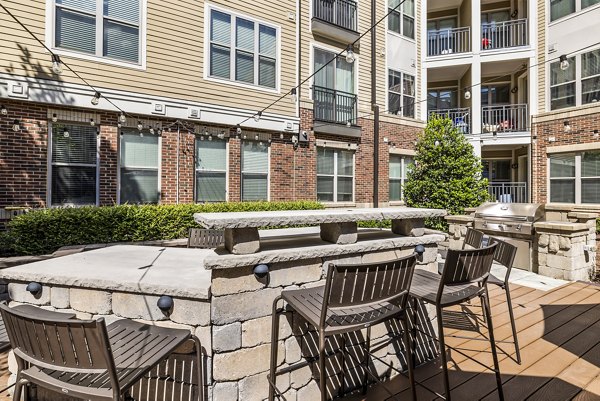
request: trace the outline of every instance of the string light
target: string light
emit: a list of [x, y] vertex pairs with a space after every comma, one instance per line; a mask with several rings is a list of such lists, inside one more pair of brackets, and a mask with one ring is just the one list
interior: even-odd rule
[[563, 72], [564, 71], [568, 69], [570, 64], [568, 60], [566, 55], [561, 55], [559, 61], [560, 59], [560, 68]]
[[95, 122], [93, 118], [90, 119], [90, 124], [91, 126], [95, 126]]
[[297, 103], [298, 99], [297, 93], [297, 89], [295, 87], [293, 88], [292, 88], [290, 92], [291, 96], [292, 103]]
[[56, 123], [58, 120], [57, 114], [55, 112], [52, 116], [52, 122]]
[[0, 115], [4, 115], [4, 116], [8, 114], [8, 112], [7, 108], [3, 105], [1, 106], [0, 107]]
[[95, 92], [95, 93], [91, 100], [91, 104], [95, 106], [96, 106], [100, 103], [99, 102], [101, 95], [99, 92]]
[[354, 63], [355, 59], [356, 59], [355, 55], [353, 51], [353, 46], [354, 45], [350, 44], [347, 49], [346, 52], [346, 61], [351, 64]]
[[124, 113], [121, 113], [119, 117], [119, 121], [122, 123], [126, 123], [126, 119], [127, 119]]
[[152, 135], [154, 135], [154, 128], [151, 126], [149, 126], [149, 133]]
[[70, 136], [70, 135], [69, 131], [67, 127], [65, 127], [63, 131], [63, 137], [65, 138], [69, 138]]
[[258, 113], [254, 115], [254, 118], [255, 122], [259, 122], [262, 115], [262, 111], [259, 111]]
[[61, 61], [59, 56], [55, 54], [52, 54], [52, 69], [53, 73], [57, 75], [61, 75], [63, 71], [63, 69]]
[[141, 131], [142, 131], [143, 127], [143, 123], [142, 125], [141, 121], [138, 121], [137, 126], [138, 130]]
[[13, 122], [13, 124], [12, 128], [14, 132], [16, 132], [20, 131], [20, 124], [19, 120], [15, 119]]

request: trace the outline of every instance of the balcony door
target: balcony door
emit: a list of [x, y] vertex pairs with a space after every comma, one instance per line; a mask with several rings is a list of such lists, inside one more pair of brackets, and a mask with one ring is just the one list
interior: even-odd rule
[[510, 84], [506, 84], [488, 85], [481, 85], [481, 102], [482, 106], [510, 105]]
[[453, 28], [457, 28], [457, 21], [455, 17], [447, 18], [431, 20], [427, 21], [428, 41], [428, 56], [434, 56], [451, 52], [458, 51], [456, 44], [456, 37], [452, 32]]
[[457, 88], [445, 88], [443, 89], [432, 89], [428, 90], [428, 96], [427, 101], [428, 107], [428, 111], [431, 112], [436, 110], [453, 109], [458, 107], [457, 92]]
[[352, 63], [348, 63], [344, 57], [335, 57], [335, 53], [314, 48], [314, 71], [318, 71], [315, 75], [313, 89], [313, 99], [315, 102], [315, 119], [319, 120], [343, 123], [350, 122], [354, 124], [356, 103], [354, 67]]

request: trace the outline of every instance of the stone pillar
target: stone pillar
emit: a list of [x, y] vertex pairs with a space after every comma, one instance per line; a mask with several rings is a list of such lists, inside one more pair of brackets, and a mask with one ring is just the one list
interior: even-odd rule
[[420, 218], [416, 218], [414, 219], [410, 219], [392, 220], [392, 232], [396, 234], [408, 236], [418, 237], [423, 236], [425, 232], [424, 219]]
[[225, 247], [230, 253], [237, 254], [248, 254], [255, 253], [260, 251], [260, 240], [258, 228], [226, 228], [224, 231], [224, 237]]
[[445, 218], [449, 225], [448, 231], [449, 235], [449, 248], [454, 249], [462, 249], [462, 248], [466, 234], [468, 228], [473, 228], [474, 217], [465, 215], [453, 215], [451, 216], [446, 216]]
[[356, 243], [358, 238], [357, 233], [357, 222], [347, 222], [343, 223], [320, 223], [320, 236], [322, 240], [337, 244], [349, 244]]

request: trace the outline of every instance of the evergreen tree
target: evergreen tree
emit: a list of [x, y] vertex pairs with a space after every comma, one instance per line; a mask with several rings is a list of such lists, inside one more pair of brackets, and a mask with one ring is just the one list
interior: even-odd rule
[[[480, 158], [475, 155], [473, 148], [463, 133], [453, 125], [449, 118], [434, 116], [428, 122], [424, 132], [419, 138], [416, 147], [415, 165], [409, 166], [407, 177], [404, 187], [404, 198], [407, 205], [412, 207], [435, 208], [442, 208], [447, 210], [449, 214], [463, 214], [465, 208], [478, 206], [489, 199], [487, 179], [482, 178], [482, 166]], [[447, 228], [444, 220], [429, 221], [428, 225], [438, 229]]]

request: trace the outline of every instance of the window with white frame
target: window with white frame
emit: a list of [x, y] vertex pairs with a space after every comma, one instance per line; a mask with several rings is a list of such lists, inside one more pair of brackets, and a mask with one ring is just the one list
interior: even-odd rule
[[393, 70], [389, 70], [388, 75], [388, 109], [390, 113], [401, 115], [408, 117], [414, 118], [415, 114], [415, 77], [411, 75]]
[[278, 29], [255, 21], [251, 19], [213, 9], [210, 9], [210, 27], [209, 76], [273, 89], [277, 88], [277, 55]]
[[581, 8], [583, 9], [589, 7], [593, 5], [598, 4], [600, 3], [600, 0], [581, 0]]
[[354, 152], [347, 150], [337, 149], [322, 147], [317, 147], [317, 200], [327, 202], [353, 202], [354, 198]]
[[550, 202], [567, 203], [600, 204], [600, 151], [591, 151], [572, 154], [561, 154], [551, 155], [549, 159], [550, 175]]
[[208, 140], [201, 137], [196, 140], [196, 202], [222, 202], [226, 201], [226, 197], [227, 157], [227, 142], [224, 140]]
[[242, 141], [242, 201], [249, 201], [268, 200], [269, 164], [269, 154], [268, 147], [264, 142], [246, 141]]
[[568, 59], [570, 67], [563, 71], [560, 67], [560, 61], [554, 62], [550, 64], [550, 84], [551, 108], [552, 110], [575, 106], [576, 104], [576, 59], [572, 57]]
[[136, 64], [141, 64], [141, 39], [142, 23], [141, 0], [54, 0], [54, 20], [53, 47], [58, 49], [76, 52], [93, 56]]
[[389, 201], [400, 201], [404, 199], [403, 189], [407, 176], [409, 166], [413, 164], [413, 159], [409, 156], [393, 154], [390, 154], [389, 163]]
[[50, 197], [52, 206], [71, 205], [95, 205], [97, 201], [97, 173], [98, 169], [97, 146], [97, 128], [92, 126], [66, 125], [54, 123], [52, 127], [51, 136], [51, 148]]
[[388, 29], [393, 32], [397, 33], [409, 38], [414, 39], [415, 37], [415, 4], [414, 0], [404, 0], [401, 6], [398, 6], [403, 0], [389, 0], [388, 11], [390, 13], [388, 17]]
[[158, 203], [160, 198], [159, 183], [159, 136], [147, 133], [142, 133], [136, 129], [123, 129], [121, 134], [120, 153], [120, 203], [138, 204], [141, 203]]
[[595, 50], [581, 55], [582, 59], [582, 69], [581, 73], [582, 79], [581, 83], [582, 87], [582, 104], [600, 102], [600, 49]]
[[573, 13], [575, 12], [576, 2], [575, 0], [550, 0], [550, 21], [554, 21], [558, 19]]

